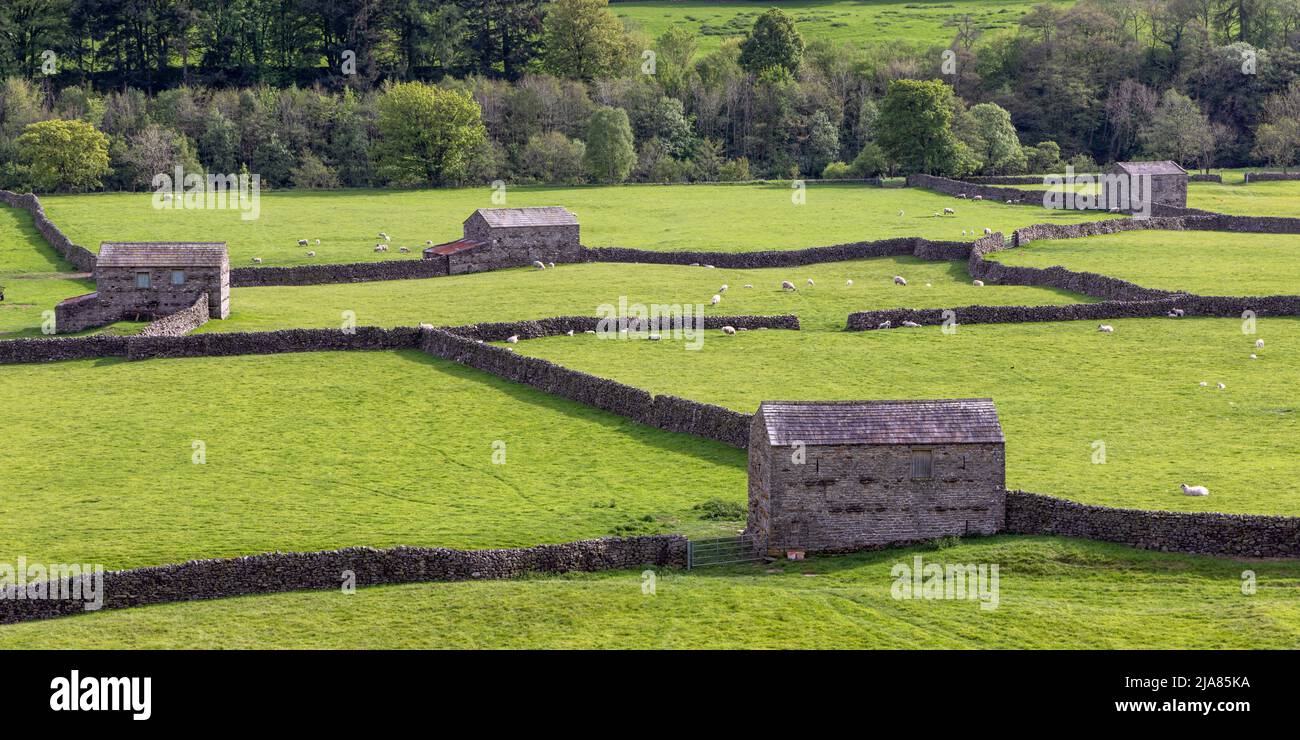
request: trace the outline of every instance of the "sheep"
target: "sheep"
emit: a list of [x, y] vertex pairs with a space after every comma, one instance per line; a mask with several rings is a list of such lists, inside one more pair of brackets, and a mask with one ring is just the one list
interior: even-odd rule
[[259, 257], [253, 257], [251, 261], [252, 261], [253, 264], [261, 264], [263, 260]]
[[949, 207], [945, 207], [942, 212], [947, 215], [955, 215], [955, 211], [954, 209]]
[[877, 329], [888, 329], [892, 328], [892, 321], [887, 320], [877, 325]]
[[982, 200], [984, 196], [977, 194], [975, 195], [974, 195], [972, 199], [978, 201]]
[[585, 334], [595, 335], [597, 331], [593, 330], [585, 330]]
[[906, 279], [901, 276], [895, 275], [893, 279], [894, 284], [902, 286], [908, 285]]
[[983, 230], [983, 231], [985, 235], [990, 235], [993, 233], [991, 229], [987, 227], [986, 226]]
[[910, 328], [917, 328], [921, 326], [920, 324], [912, 321], [903, 321], [902, 326]]
[[1258, 355], [1253, 353], [1250, 355], [1250, 359], [1255, 360], [1259, 359], [1258, 358]]
[[813, 279], [810, 278], [806, 281], [809, 286], [813, 286], [815, 284], [814, 283]]
[[968, 195], [964, 193], [959, 193], [956, 197], [960, 199], [965, 199]]
[[1171, 311], [1181, 317], [1185, 315], [1185, 311], [1183, 309], [1179, 308], [1175, 308]]
[[746, 289], [752, 289], [754, 286], [751, 284], [745, 284], [743, 287]]
[[729, 325], [721, 327], [721, 331], [726, 335], [736, 335], [736, 329]]
[[425, 245], [428, 246], [433, 246], [433, 241], [431, 240], [426, 240]]
[[1255, 343], [1255, 347], [1258, 348], [1262, 349], [1265, 345], [1265, 341], [1261, 338], [1262, 339], [1257, 339]]
[[307, 246], [309, 243], [307, 239], [299, 239], [297, 243], [300, 246]]
[[930, 288], [932, 287], [932, 283], [928, 282], [925, 285], [926, 288]]
[[962, 231], [962, 235], [965, 236], [969, 235], [968, 234], [966, 229], [963, 229]]
[[1185, 484], [1180, 484], [1183, 493], [1188, 496], [1208, 496], [1209, 494], [1208, 488], [1204, 486], [1189, 486]]
[[376, 244], [378, 245], [375, 245], [373, 250], [375, 253], [379, 253], [385, 251], [383, 245], [382, 245]]
[[318, 238], [316, 239], [315, 240], [315, 245], [319, 246], [321, 244], [321, 240]]
[[1179, 316], [1176, 312], [1172, 311], [1171, 310], [1168, 314], [1167, 312], [1167, 317], [1176, 319], [1180, 317]]
[[846, 282], [846, 287], [852, 287], [854, 283], [855, 282], [851, 279], [847, 279]]
[[976, 287], [984, 287], [984, 284], [985, 285], [983, 281], [978, 279], [976, 279], [972, 281], [972, 285]]
[[381, 240], [388, 241], [390, 240], [390, 236], [386, 234], [387, 233], [380, 231], [382, 232], [379, 232], [378, 236]]
[[566, 332], [566, 335], [571, 337], [574, 336], [574, 330], [571, 329]]
[[410, 249], [407, 247], [402, 246], [404, 247], [399, 247], [399, 253], [406, 254], [410, 253]]
[[306, 254], [307, 257], [312, 258], [316, 257], [316, 252], [314, 251], [308, 251]]
[[647, 338], [652, 341], [658, 341], [662, 338], [658, 333], [649, 334]]
[[1226, 386], [1223, 382], [1218, 382], [1216, 387], [1220, 390], [1226, 390]]
[[507, 343], [514, 344], [518, 343], [519, 339], [518, 335], [510, 335], [506, 340]]
[[782, 281], [781, 286], [782, 291], [795, 291], [796, 289], [793, 283], [789, 281]]
[[726, 284], [722, 284], [719, 289], [719, 293], [725, 293], [729, 288], [730, 287]]
[[1208, 387], [1209, 383], [1205, 381], [1201, 381], [1199, 384], [1200, 387]]
[[534, 261], [533, 266], [537, 269], [541, 270], [545, 270], [546, 268], [545, 264], [540, 261]]
[[704, 264], [703, 267], [707, 269], [714, 269], [714, 266], [710, 264]]
[[555, 263], [553, 262], [548, 262], [547, 264], [548, 268], [555, 268]]
[[904, 216], [904, 210], [900, 209], [898, 213], [899, 218]]
[[1110, 325], [1102, 324], [1098, 326], [1098, 331], [1104, 333], [1114, 333], [1114, 328]]
[[721, 300], [721, 296], [716, 294], [711, 298], [710, 303], [712, 305], [717, 305]]

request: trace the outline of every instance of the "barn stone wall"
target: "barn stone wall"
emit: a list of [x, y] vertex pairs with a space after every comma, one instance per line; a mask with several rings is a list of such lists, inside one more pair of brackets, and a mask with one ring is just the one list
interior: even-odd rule
[[[624, 538], [607, 538], [514, 549], [470, 550], [409, 547], [378, 549], [361, 547], [310, 553], [269, 553], [244, 557], [190, 561], [185, 563], [107, 572], [103, 573], [104, 608], [113, 609], [153, 604], [305, 590], [332, 590], [342, 588], [345, 572], [353, 573], [356, 587], [420, 582], [482, 580], [511, 578], [530, 573], [584, 572], [652, 566], [686, 567], [686, 538], [679, 535], [659, 535]], [[0, 598], [0, 625], [84, 613], [84, 602], [68, 600], [20, 600], [13, 598], [14, 586], [9, 586], [4, 598]]]
[[29, 193], [22, 195], [5, 190], [0, 190], [0, 202], [26, 211], [32, 216], [35, 227], [42, 236], [54, 249], [57, 253], [81, 272], [93, 272], [96, 266], [97, 256], [87, 249], [71, 242], [46, 215], [42, 206], [36, 195]]
[[[98, 267], [95, 272], [97, 299], [107, 313], [127, 318], [159, 318], [191, 307], [200, 295], [209, 295], [209, 316], [216, 318], [226, 318], [229, 314], [228, 265], [196, 267]], [[151, 287], [146, 289], [136, 288], [136, 275], [141, 272], [148, 272]], [[180, 286], [171, 285], [170, 278], [173, 271], [183, 272], [185, 281]]]
[[182, 336], [205, 324], [209, 319], [209, 298], [206, 293], [197, 298], [192, 306], [163, 317], [152, 322], [139, 332], [138, 336]]

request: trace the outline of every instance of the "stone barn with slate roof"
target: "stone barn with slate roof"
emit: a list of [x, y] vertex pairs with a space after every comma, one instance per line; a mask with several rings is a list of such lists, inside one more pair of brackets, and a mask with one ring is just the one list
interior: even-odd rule
[[1005, 507], [1005, 466], [1004, 437], [991, 399], [961, 399], [949, 400], [820, 402], [763, 401], [753, 418], [748, 450], [749, 508], [746, 534], [754, 536], [756, 546], [772, 554], [790, 551], [829, 552], [868, 549], [953, 535], [990, 534], [1002, 529]]
[[424, 259], [445, 261], [447, 275], [529, 265], [536, 261], [561, 263], [578, 261], [580, 257], [579, 225], [575, 214], [560, 206], [478, 209], [463, 223], [463, 237], [455, 241], [426, 248], [423, 252]]
[[[1128, 162], [1117, 162], [1111, 165], [1105, 174], [1129, 177], [1149, 175], [1151, 183], [1151, 202], [1186, 208], [1189, 176], [1185, 169], [1173, 161]], [[1110, 203], [1107, 195], [1103, 192], [1103, 203]]]
[[97, 292], [65, 300], [56, 306], [56, 330], [62, 334], [124, 320], [152, 320], [192, 307], [201, 295], [207, 294], [209, 317], [225, 319], [229, 314], [229, 264], [225, 242], [202, 243], [166, 242], [126, 243], [105, 242], [101, 245], [94, 273]]

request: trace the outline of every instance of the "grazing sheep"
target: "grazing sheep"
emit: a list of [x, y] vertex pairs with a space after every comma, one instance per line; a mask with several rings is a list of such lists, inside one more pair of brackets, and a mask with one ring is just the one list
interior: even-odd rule
[[1205, 381], [1202, 381], [1199, 383], [1200, 387], [1208, 387], [1209, 383]]
[[1255, 345], [1256, 348], [1262, 348], [1265, 346], [1265, 342], [1262, 338], [1256, 340]]
[[855, 282], [851, 279], [847, 279], [846, 282], [846, 286], [848, 287], [852, 287], [854, 283]]
[[974, 195], [972, 199], [978, 201], [983, 199], [982, 195], [976, 194], [978, 195]]
[[1103, 324], [1098, 326], [1098, 331], [1104, 333], [1114, 333], [1114, 328], [1110, 325]]
[[806, 281], [809, 286], [813, 286], [815, 284], [814, 283], [813, 279], [810, 278]]
[[985, 235], [990, 235], [993, 233], [991, 229], [987, 227], [986, 226], [983, 230], [983, 231]]
[[932, 287], [932, 283], [928, 282], [925, 285], [926, 288], [930, 288]]
[[261, 264], [263, 260], [259, 257], [253, 257], [251, 261], [255, 264]]
[[972, 285], [976, 287], [984, 287], [984, 284], [985, 285], [983, 281], [978, 279], [976, 279], [972, 281]]
[[1175, 313], [1180, 317], [1184, 316], [1185, 315], [1185, 311], [1183, 309], [1179, 308], [1175, 308], [1171, 310]]
[[955, 215], [955, 209], [948, 207], [943, 208], [943, 213], [949, 215]]
[[960, 199], [965, 199], [968, 195], [964, 193], [959, 193], [956, 197]]
[[427, 246], [431, 246], [433, 245], [433, 241], [431, 240], [426, 240], [425, 245]]
[[892, 328], [892, 322], [888, 320], [878, 324], [877, 329], [888, 329]]
[[695, 267], [699, 267], [701, 263], [695, 262], [689, 264], [689, 266]]
[[1217, 384], [1217, 388], [1220, 390], [1224, 390], [1226, 389], [1226, 385], [1224, 383], [1220, 382], [1218, 383]]
[[1209, 494], [1208, 488], [1204, 486], [1189, 486], [1185, 484], [1180, 484], [1183, 494], [1190, 496], [1208, 496]]
[[707, 269], [714, 269], [714, 266], [710, 264], [704, 264], [703, 267]]
[[314, 251], [307, 251], [306, 256], [310, 258], [314, 258], [316, 256], [316, 252]]
[[380, 231], [378, 235], [379, 238], [385, 241], [389, 241], [391, 239], [389, 235], [388, 235], [384, 232]]
[[585, 334], [595, 335], [597, 331], [593, 330], [585, 330]]
[[893, 279], [894, 284], [906, 287], [907, 283], [906, 279], [901, 276], [895, 275]]
[[1258, 355], [1253, 353], [1250, 355], [1250, 359], [1255, 360], [1259, 359], [1258, 358]]
[[568, 336], [574, 336], [574, 330], [571, 329], [566, 332], [567, 337]]
[[1167, 312], [1167, 317], [1172, 318], [1179, 318], [1179, 316], [1176, 312], [1172, 311], [1171, 310], [1168, 314]]
[[962, 234], [963, 236], [967, 236], [968, 234], [966, 229], [963, 229]]
[[647, 338], [652, 341], [658, 341], [662, 338], [658, 333], [649, 334]]
[[316, 239], [315, 240], [315, 245], [319, 246], [321, 244], [321, 240], [318, 238]]
[[533, 266], [537, 269], [541, 270], [545, 270], [546, 268], [545, 264], [540, 261], [534, 261]]
[[721, 300], [721, 296], [716, 294], [710, 300], [711, 305], [717, 305]]
[[903, 321], [901, 326], [912, 328], [916, 328], [921, 326], [920, 324], [912, 321]]
[[299, 246], [307, 246], [309, 243], [307, 239], [299, 239], [298, 242], [297, 242]]
[[720, 286], [719, 293], [723, 293], [727, 291], [729, 287], [727, 284], [724, 284]]
[[745, 284], [743, 287], [747, 289], [752, 289], [754, 286], [751, 284]]
[[728, 325], [721, 327], [721, 331], [726, 335], [735, 335], [737, 330], [733, 327]]
[[385, 251], [383, 245], [376, 244], [373, 250], [375, 253], [379, 253]]
[[555, 263], [553, 262], [548, 262], [547, 264], [548, 268], [553, 268], [555, 267]]
[[900, 217], [904, 216], [904, 210], [900, 209], [899, 213], [898, 211], [898, 216]]
[[514, 344], [518, 343], [519, 339], [518, 335], [512, 335], [506, 339], [507, 343]]
[[407, 247], [402, 246], [404, 247], [399, 247], [399, 252], [403, 254], [407, 254], [410, 253], [410, 249]]
[[789, 281], [782, 281], [781, 285], [781, 289], [785, 291], [795, 291], [796, 289], [793, 283]]
[[1111, 213], [1119, 213], [1120, 209], [1117, 207], [1113, 207], [1109, 209], [1110, 214]]

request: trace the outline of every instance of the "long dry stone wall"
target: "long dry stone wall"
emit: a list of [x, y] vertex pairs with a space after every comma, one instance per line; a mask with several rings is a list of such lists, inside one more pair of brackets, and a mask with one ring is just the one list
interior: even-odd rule
[[[529, 573], [557, 573], [635, 568], [648, 565], [678, 567], [686, 566], [686, 538], [679, 535], [659, 535], [624, 538], [607, 538], [514, 549], [475, 550], [405, 547], [378, 549], [360, 547], [309, 553], [272, 553], [236, 558], [199, 560], [176, 564], [103, 573], [103, 608], [112, 609], [153, 604], [305, 590], [340, 589], [347, 571], [355, 575], [355, 586], [441, 581], [456, 581], [512, 578]], [[85, 602], [69, 599], [18, 599], [11, 584], [0, 599], [0, 624], [85, 613]], [[58, 581], [60, 593], [72, 593], [70, 580]]]
[[949, 178], [920, 174], [907, 175], [907, 186], [928, 189], [953, 196], [962, 195], [971, 198], [979, 195], [981, 199], [999, 202], [1028, 203], [1042, 204], [1048, 193], [1048, 190], [1029, 190], [1017, 188], [999, 187], [955, 180]]
[[1300, 557], [1300, 517], [1238, 515], [1215, 513], [1184, 513], [1116, 508], [1089, 505], [1022, 491], [1007, 491], [1005, 532], [1020, 534], [1035, 534], [1077, 537], [1121, 543], [1145, 549], [1244, 557]]
[[5, 190], [0, 190], [0, 202], [27, 211], [32, 217], [36, 228], [45, 240], [67, 261], [82, 272], [93, 272], [97, 261], [96, 255], [85, 248], [71, 242], [46, 215], [42, 206], [36, 195], [30, 193], [22, 195]]
[[230, 269], [230, 287], [296, 286], [443, 277], [447, 275], [445, 260], [404, 259], [377, 262], [307, 265], [280, 267], [239, 267]]
[[[514, 322], [498, 322], [467, 325], [445, 328], [450, 332], [469, 339], [485, 341], [503, 341], [512, 336], [517, 336], [521, 340], [563, 335], [571, 331], [575, 334], [599, 330], [602, 319], [597, 317], [569, 316]], [[704, 316], [702, 329], [719, 329], [725, 326], [731, 326], [739, 330], [772, 329], [800, 330], [799, 317], [792, 315], [770, 316]], [[647, 330], [656, 331], [667, 331], [681, 326], [681, 322], [675, 319], [651, 323]], [[614, 324], [613, 329], [637, 330], [636, 321], [626, 317], [620, 317]]]
[[335, 329], [294, 329], [264, 332], [212, 333], [181, 336], [129, 337], [127, 358], [131, 360], [163, 358], [213, 356], [359, 350], [389, 350], [414, 348], [418, 345], [419, 329], [410, 327], [388, 328], [358, 327], [351, 332]]
[[137, 336], [164, 336], [169, 337], [182, 336], [204, 324], [209, 320], [209, 297], [205, 292], [197, 300], [195, 304], [188, 308], [168, 315], [154, 321], [147, 325]]
[[131, 337], [121, 336], [90, 336], [71, 338], [15, 339], [0, 341], [0, 364], [22, 364], [111, 357], [126, 357]]
[[1254, 172], [1252, 173], [1245, 173], [1244, 178], [1246, 183], [1254, 182], [1273, 181], [1300, 180], [1300, 173], [1286, 173]]
[[743, 252], [668, 252], [618, 247], [586, 248], [582, 253], [584, 260], [590, 262], [608, 262], [710, 266], [721, 268], [744, 269], [787, 267], [887, 256], [913, 255], [927, 259], [964, 259], [969, 249], [969, 243], [949, 241], [933, 241], [917, 237], [902, 237], [890, 239], [849, 243], [837, 245], [794, 250], [774, 250]]

